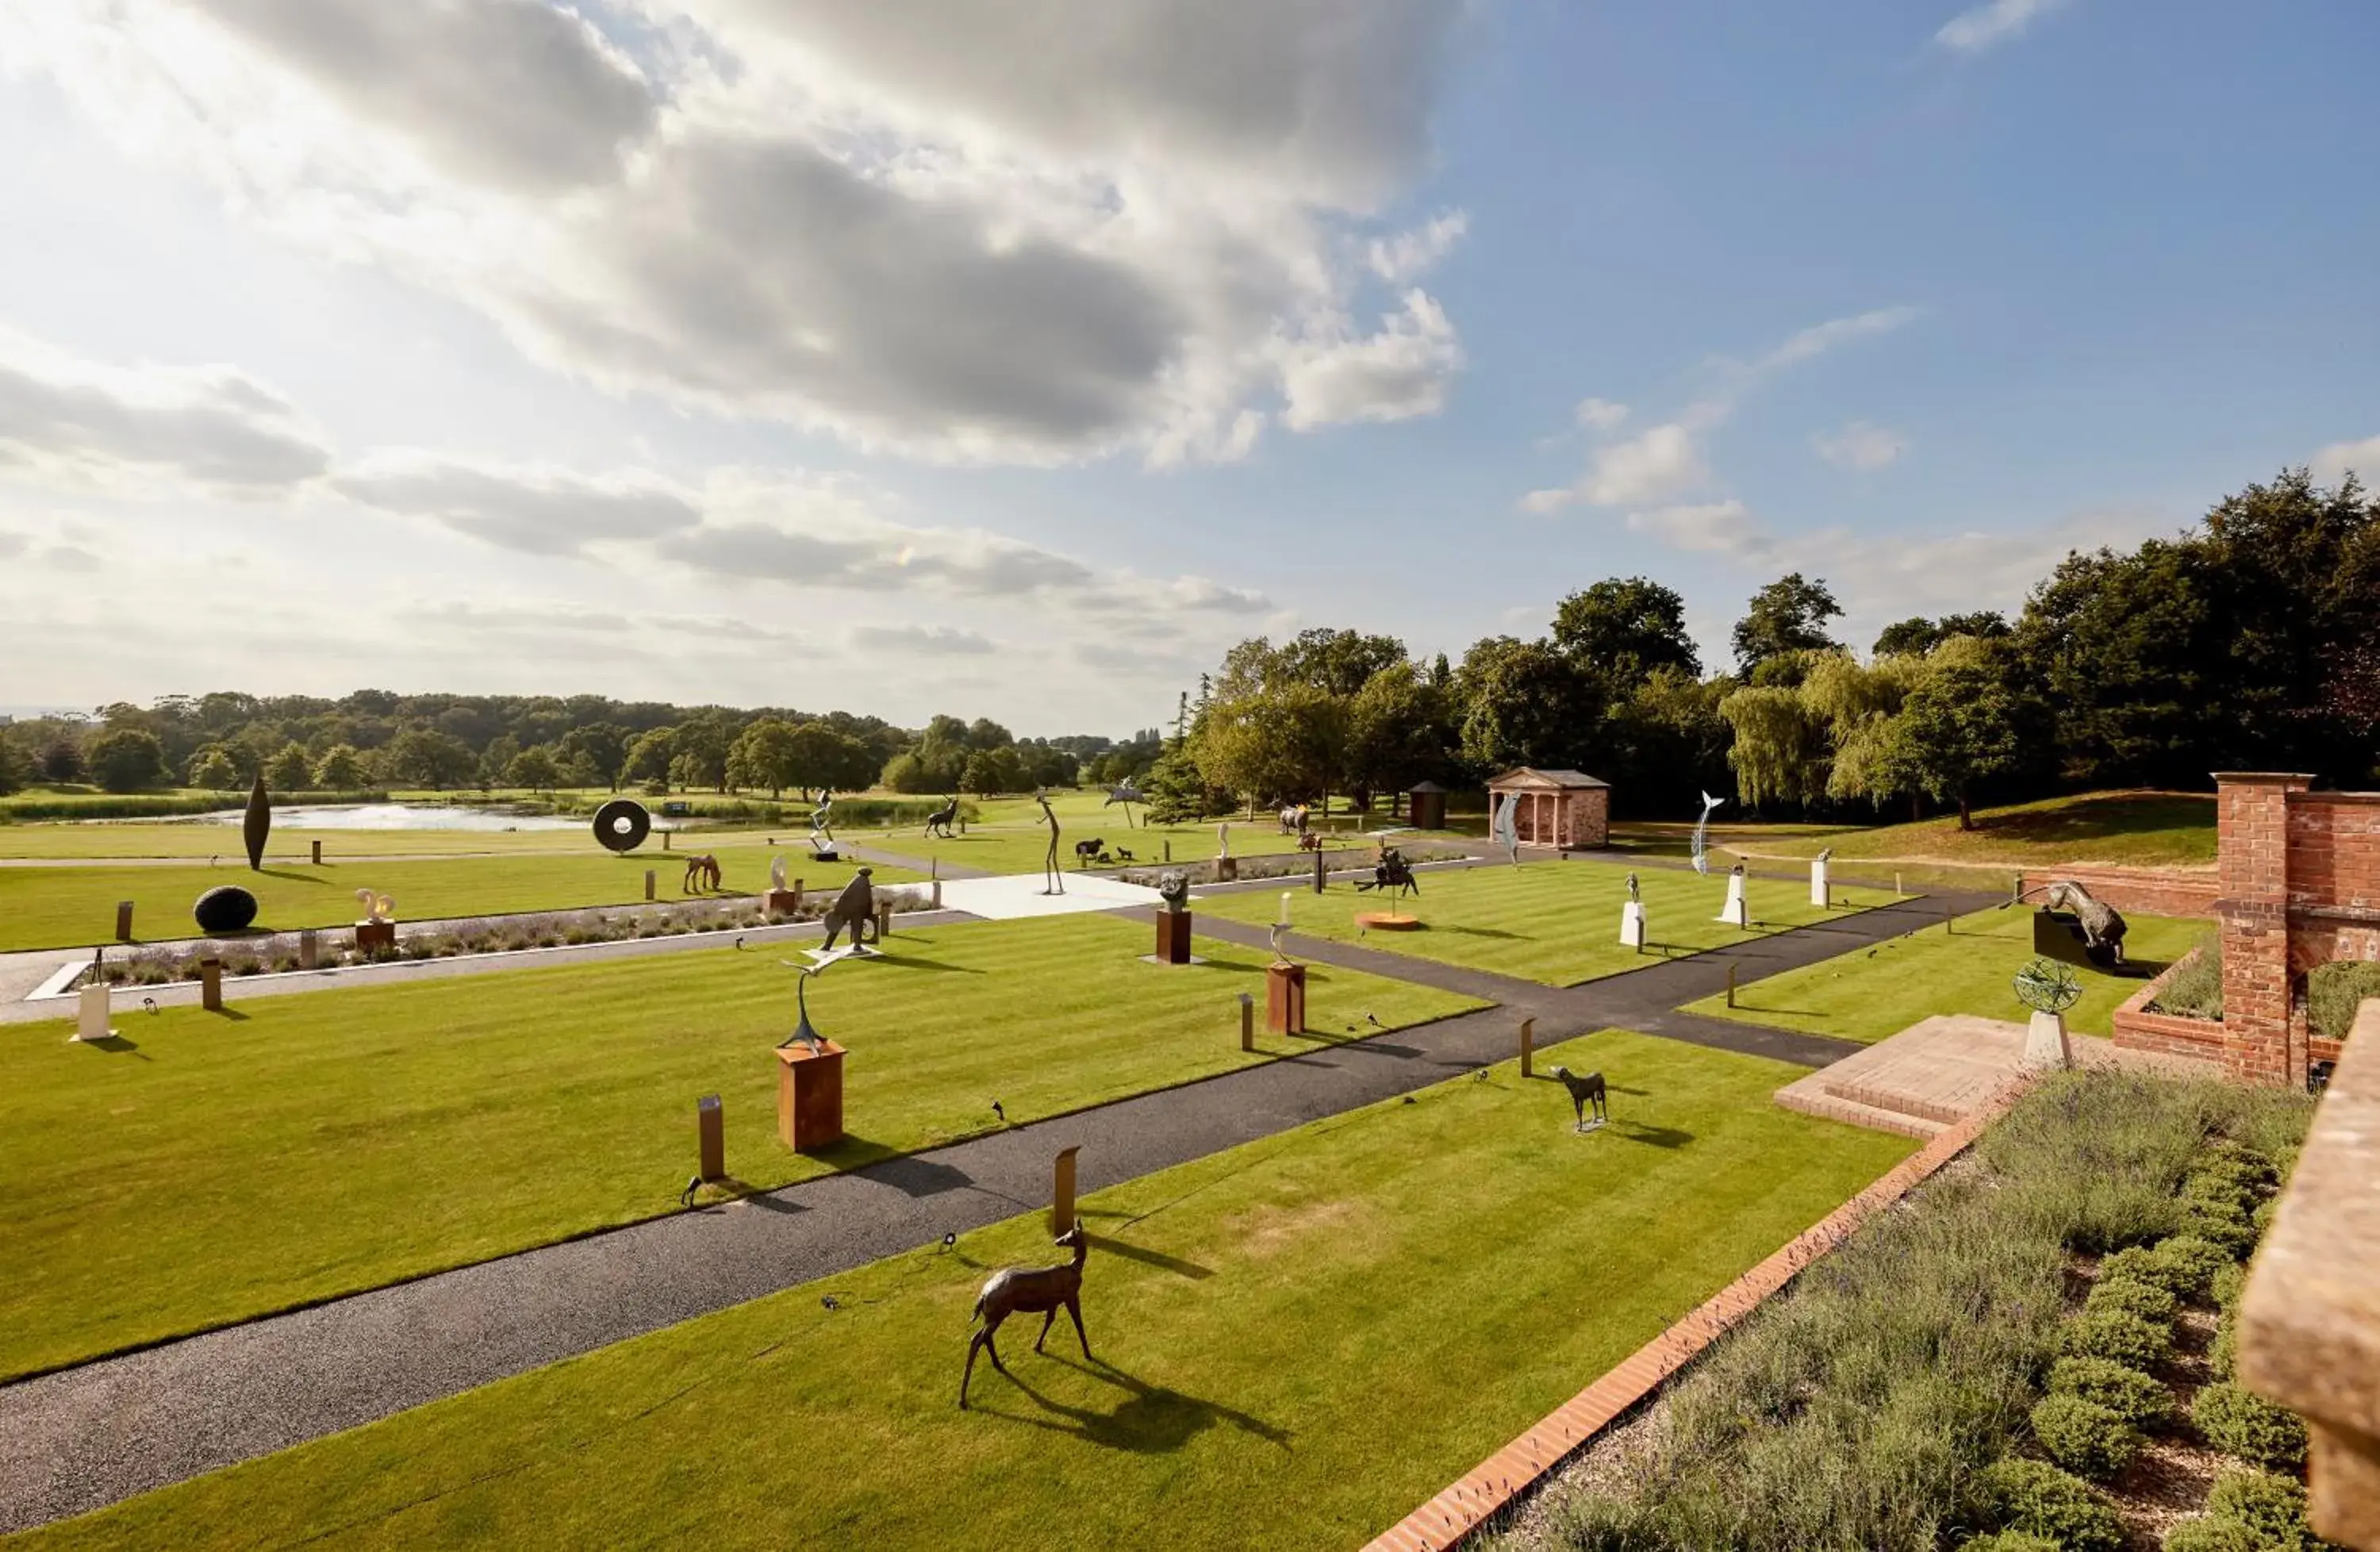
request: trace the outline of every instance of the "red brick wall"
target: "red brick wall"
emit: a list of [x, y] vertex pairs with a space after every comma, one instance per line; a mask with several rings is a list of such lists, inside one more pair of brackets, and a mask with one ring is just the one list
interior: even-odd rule
[[2201, 951], [2192, 950], [2123, 1003], [2111, 1017], [2112, 1042], [2119, 1048], [2150, 1050], [2217, 1063], [2227, 1061], [2224, 1025], [2218, 1021], [2148, 1012], [2147, 1007], [2177, 975], [2199, 958]]
[[2029, 891], [2059, 879], [2070, 879], [2082, 885], [2093, 896], [2124, 913], [2202, 918], [2214, 917], [2219, 891], [2216, 872], [2209, 870], [2079, 867], [2024, 872], [2020, 877], [2020, 888]]
[[2304, 792], [2311, 779], [2297, 775], [2242, 773], [2217, 775], [2218, 873], [2226, 1070], [2239, 1081], [2278, 1085], [2304, 1081], [2303, 1037], [2292, 1040], [2294, 977], [2289, 965], [2289, 846], [2290, 800]]
[[2287, 855], [2289, 893], [2294, 905], [2380, 911], [2380, 794], [2301, 793], [2292, 795], [2288, 807]]

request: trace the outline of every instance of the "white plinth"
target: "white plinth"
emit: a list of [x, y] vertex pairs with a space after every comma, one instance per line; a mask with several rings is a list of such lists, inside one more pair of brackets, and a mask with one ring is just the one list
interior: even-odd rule
[[1742, 928], [1749, 928], [1748, 910], [1744, 893], [1744, 878], [1742, 874], [1730, 873], [1727, 898], [1722, 909], [1715, 920]]
[[2030, 1016], [2022, 1065], [2027, 1070], [2066, 1070], [2072, 1066], [2071, 1048], [2062, 1014], [2036, 1011]]
[[101, 982], [84, 986], [79, 991], [77, 1031], [73, 1038], [78, 1041], [99, 1041], [114, 1037], [115, 1032], [109, 1025], [111, 1011], [111, 993], [107, 984]]
[[1633, 949], [1642, 950], [1645, 942], [1645, 908], [1641, 903], [1632, 901], [1623, 904], [1623, 915], [1620, 931], [1620, 943]]
[[1812, 860], [1810, 870], [1810, 902], [1815, 907], [1827, 908], [1830, 903], [1828, 864], [1826, 860]]

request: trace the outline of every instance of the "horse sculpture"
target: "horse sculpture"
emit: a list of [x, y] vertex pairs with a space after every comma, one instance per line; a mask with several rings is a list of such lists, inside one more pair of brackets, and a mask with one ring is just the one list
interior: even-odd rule
[[1370, 882], [1358, 880], [1354, 887], [1360, 891], [1378, 890], [1388, 891], [1393, 896], [1400, 892], [1418, 893], [1418, 886], [1410, 866], [1395, 846], [1384, 846]]
[[1279, 812], [1280, 834], [1304, 836], [1308, 831], [1309, 812], [1307, 805], [1299, 804], [1283, 806]]
[[715, 891], [722, 888], [722, 868], [714, 855], [703, 854], [688, 856], [680, 890], [682, 893], [692, 893], [698, 888]]
[[930, 813], [926, 822], [924, 833], [928, 838], [953, 839], [953, 826], [958, 814], [959, 800], [953, 795], [940, 808]]
[[1007, 1374], [994, 1341], [996, 1331], [1008, 1316], [1018, 1312], [1045, 1314], [1045, 1321], [1033, 1350], [1039, 1354], [1059, 1307], [1064, 1307], [1075, 1325], [1085, 1358], [1091, 1358], [1079, 1305], [1082, 1277], [1087, 1255], [1087, 1236], [1079, 1223], [1054, 1240], [1056, 1244], [1072, 1250], [1070, 1262], [1040, 1268], [1008, 1267], [996, 1271], [983, 1285], [970, 1316], [983, 1323], [971, 1336], [963, 1376], [959, 1407], [965, 1410], [973, 1364], [978, 1349], [989, 1352], [995, 1370]]

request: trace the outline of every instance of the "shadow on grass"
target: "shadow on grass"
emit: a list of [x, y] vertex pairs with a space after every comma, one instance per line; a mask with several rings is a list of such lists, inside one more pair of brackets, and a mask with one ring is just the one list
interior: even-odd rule
[[1203, 1280], [1215, 1275], [1210, 1267], [1163, 1253], [1138, 1246], [1106, 1234], [1094, 1232], [1089, 1236], [1092, 1248], [1103, 1253], [1111, 1254], [1194, 1280]]
[[137, 1043], [120, 1035], [112, 1034], [101, 1039], [84, 1040], [76, 1042], [88, 1049], [92, 1049], [114, 1054], [128, 1053], [138, 1055], [141, 1061], [153, 1061], [152, 1057], [140, 1053]]
[[799, 1204], [771, 1195], [770, 1192], [780, 1188], [760, 1188], [732, 1175], [710, 1182], [733, 1194], [727, 1200], [707, 1204], [698, 1210], [714, 1211], [739, 1202], [752, 1207], [790, 1216], [807, 1210]]
[[1696, 1134], [1682, 1129], [1646, 1125], [1615, 1117], [1609, 1124], [1614, 1134], [1625, 1140], [1665, 1149], [1679, 1148], [1694, 1141]]
[[880, 962], [890, 965], [938, 973], [985, 975], [990, 972], [980, 967], [955, 964], [905, 953], [887, 952], [880, 953]]
[[1151, 1385], [1101, 1360], [1080, 1361], [1050, 1353], [1051, 1361], [1109, 1385], [1123, 1394], [1111, 1410], [1070, 1405], [1049, 1397], [1012, 1372], [993, 1371], [1041, 1411], [1041, 1415], [1004, 1409], [976, 1399], [971, 1409], [978, 1414], [1074, 1436], [1098, 1447], [1145, 1454], [1175, 1452], [1204, 1431], [1220, 1425], [1286, 1449], [1293, 1434], [1246, 1413], [1168, 1388]]

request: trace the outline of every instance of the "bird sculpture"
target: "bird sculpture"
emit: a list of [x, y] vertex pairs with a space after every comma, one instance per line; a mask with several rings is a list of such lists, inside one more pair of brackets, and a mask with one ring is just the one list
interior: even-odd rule
[[702, 1182], [702, 1177], [698, 1173], [690, 1178], [680, 1194], [681, 1206], [690, 1208], [694, 1199]]
[[954, 1247], [956, 1239], [955, 1231], [947, 1231], [942, 1238], [941, 1244], [942, 1250], [947, 1252]]
[[1367, 1011], [1364, 1015], [1366, 1022], [1376, 1028], [1385, 1028], [1386, 1026], [1375, 1014]]
[[[1555, 1066], [1551, 1074], [1563, 1084], [1572, 1100], [1577, 1118], [1576, 1131], [1585, 1133], [1602, 1125], [1608, 1119], [1606, 1080], [1599, 1071], [1581, 1076], [1573, 1073], [1565, 1066]], [[1590, 1107], [1593, 1114], [1592, 1125], [1588, 1121]]]
[[996, 1116], [1004, 1123], [1006, 1120], [1004, 1109], [999, 1100], [993, 1099], [990, 1107]]

